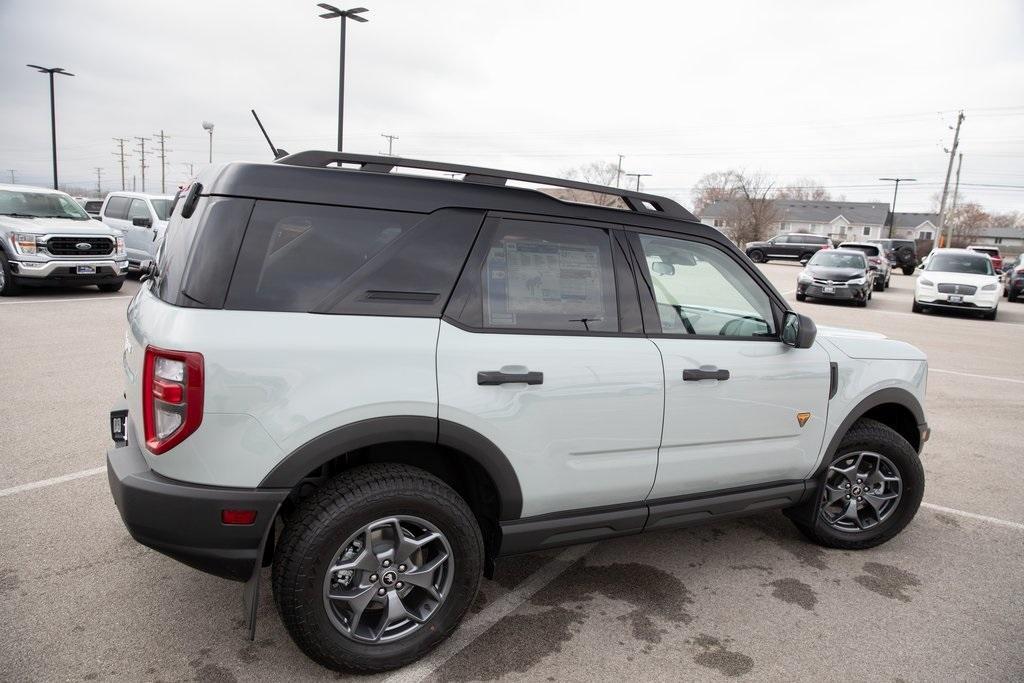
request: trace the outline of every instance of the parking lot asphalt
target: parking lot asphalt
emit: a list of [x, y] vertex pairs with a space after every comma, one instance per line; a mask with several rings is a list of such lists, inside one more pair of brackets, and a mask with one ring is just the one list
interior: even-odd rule
[[[450, 642], [421, 663], [400, 671], [363, 680], [790, 680], [808, 677], [898, 681], [1024, 680], [1024, 503], [1019, 473], [1024, 467], [1018, 418], [1024, 413], [1024, 304], [1002, 302], [998, 322], [943, 315], [914, 315], [910, 311], [913, 276], [893, 275], [891, 290], [876, 294], [867, 308], [812, 302], [793, 304], [818, 323], [880, 332], [915, 344], [928, 353], [931, 371], [926, 406], [934, 435], [922, 454], [927, 477], [925, 505], [904, 533], [880, 548], [857, 552], [827, 550], [807, 543], [778, 512], [697, 529], [664, 532], [502, 560], [494, 581], [486, 581], [472, 613]], [[0, 301], [0, 593], [0, 680], [307, 680], [339, 677], [313, 664], [290, 642], [264, 589], [256, 641], [245, 639], [240, 585], [196, 572], [134, 542], [123, 528], [101, 469], [108, 442], [107, 411], [122, 389], [119, 365], [127, 301], [138, 285], [130, 281], [118, 295], [60, 290]], [[798, 267], [771, 263], [761, 268], [792, 302]]]

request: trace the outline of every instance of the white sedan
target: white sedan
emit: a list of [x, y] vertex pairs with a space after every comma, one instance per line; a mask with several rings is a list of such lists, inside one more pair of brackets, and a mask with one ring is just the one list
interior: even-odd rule
[[959, 310], [980, 313], [987, 319], [995, 319], [1001, 295], [1002, 286], [989, 258], [984, 254], [964, 249], [937, 249], [930, 254], [925, 267], [916, 281], [913, 306], [912, 310], [919, 313], [932, 309]]

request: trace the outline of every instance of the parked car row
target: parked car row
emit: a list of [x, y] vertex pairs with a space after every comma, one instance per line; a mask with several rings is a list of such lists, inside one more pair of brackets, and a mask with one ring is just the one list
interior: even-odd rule
[[112, 192], [105, 199], [77, 198], [55, 190], [17, 185], [0, 185], [0, 295], [9, 296], [20, 292], [23, 287], [96, 285], [101, 291], [111, 292], [119, 290], [130, 269], [135, 270], [154, 260], [170, 213], [173, 197], [129, 192]]

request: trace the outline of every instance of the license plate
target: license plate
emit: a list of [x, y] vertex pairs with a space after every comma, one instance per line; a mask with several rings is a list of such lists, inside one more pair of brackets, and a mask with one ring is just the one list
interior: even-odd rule
[[962, 303], [963, 301], [963, 296], [959, 295], [951, 295], [948, 299], [950, 303]]
[[825, 294], [834, 294], [835, 292], [835, 287], [833, 286], [823, 286], [821, 291]]
[[87, 265], [79, 265], [76, 269], [76, 274], [96, 274], [96, 267]]

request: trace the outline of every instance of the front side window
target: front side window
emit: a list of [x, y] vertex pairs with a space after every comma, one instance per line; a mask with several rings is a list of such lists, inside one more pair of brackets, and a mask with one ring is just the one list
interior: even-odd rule
[[737, 262], [714, 246], [694, 241], [640, 234], [639, 239], [652, 284], [663, 333], [669, 334], [757, 338], [774, 337], [776, 333], [769, 296], [760, 286]]
[[610, 237], [607, 231], [597, 228], [502, 218], [494, 230], [480, 275], [483, 309], [483, 327], [499, 329], [547, 330], [574, 332], [618, 332], [619, 325]]
[[133, 199], [131, 202], [128, 214], [128, 219], [131, 220], [135, 218], [151, 218], [150, 213], [145, 201], [141, 199]]
[[117, 219], [126, 219], [127, 217], [129, 204], [132, 203], [130, 199], [126, 197], [115, 196], [108, 199], [104, 213], [105, 217]]

